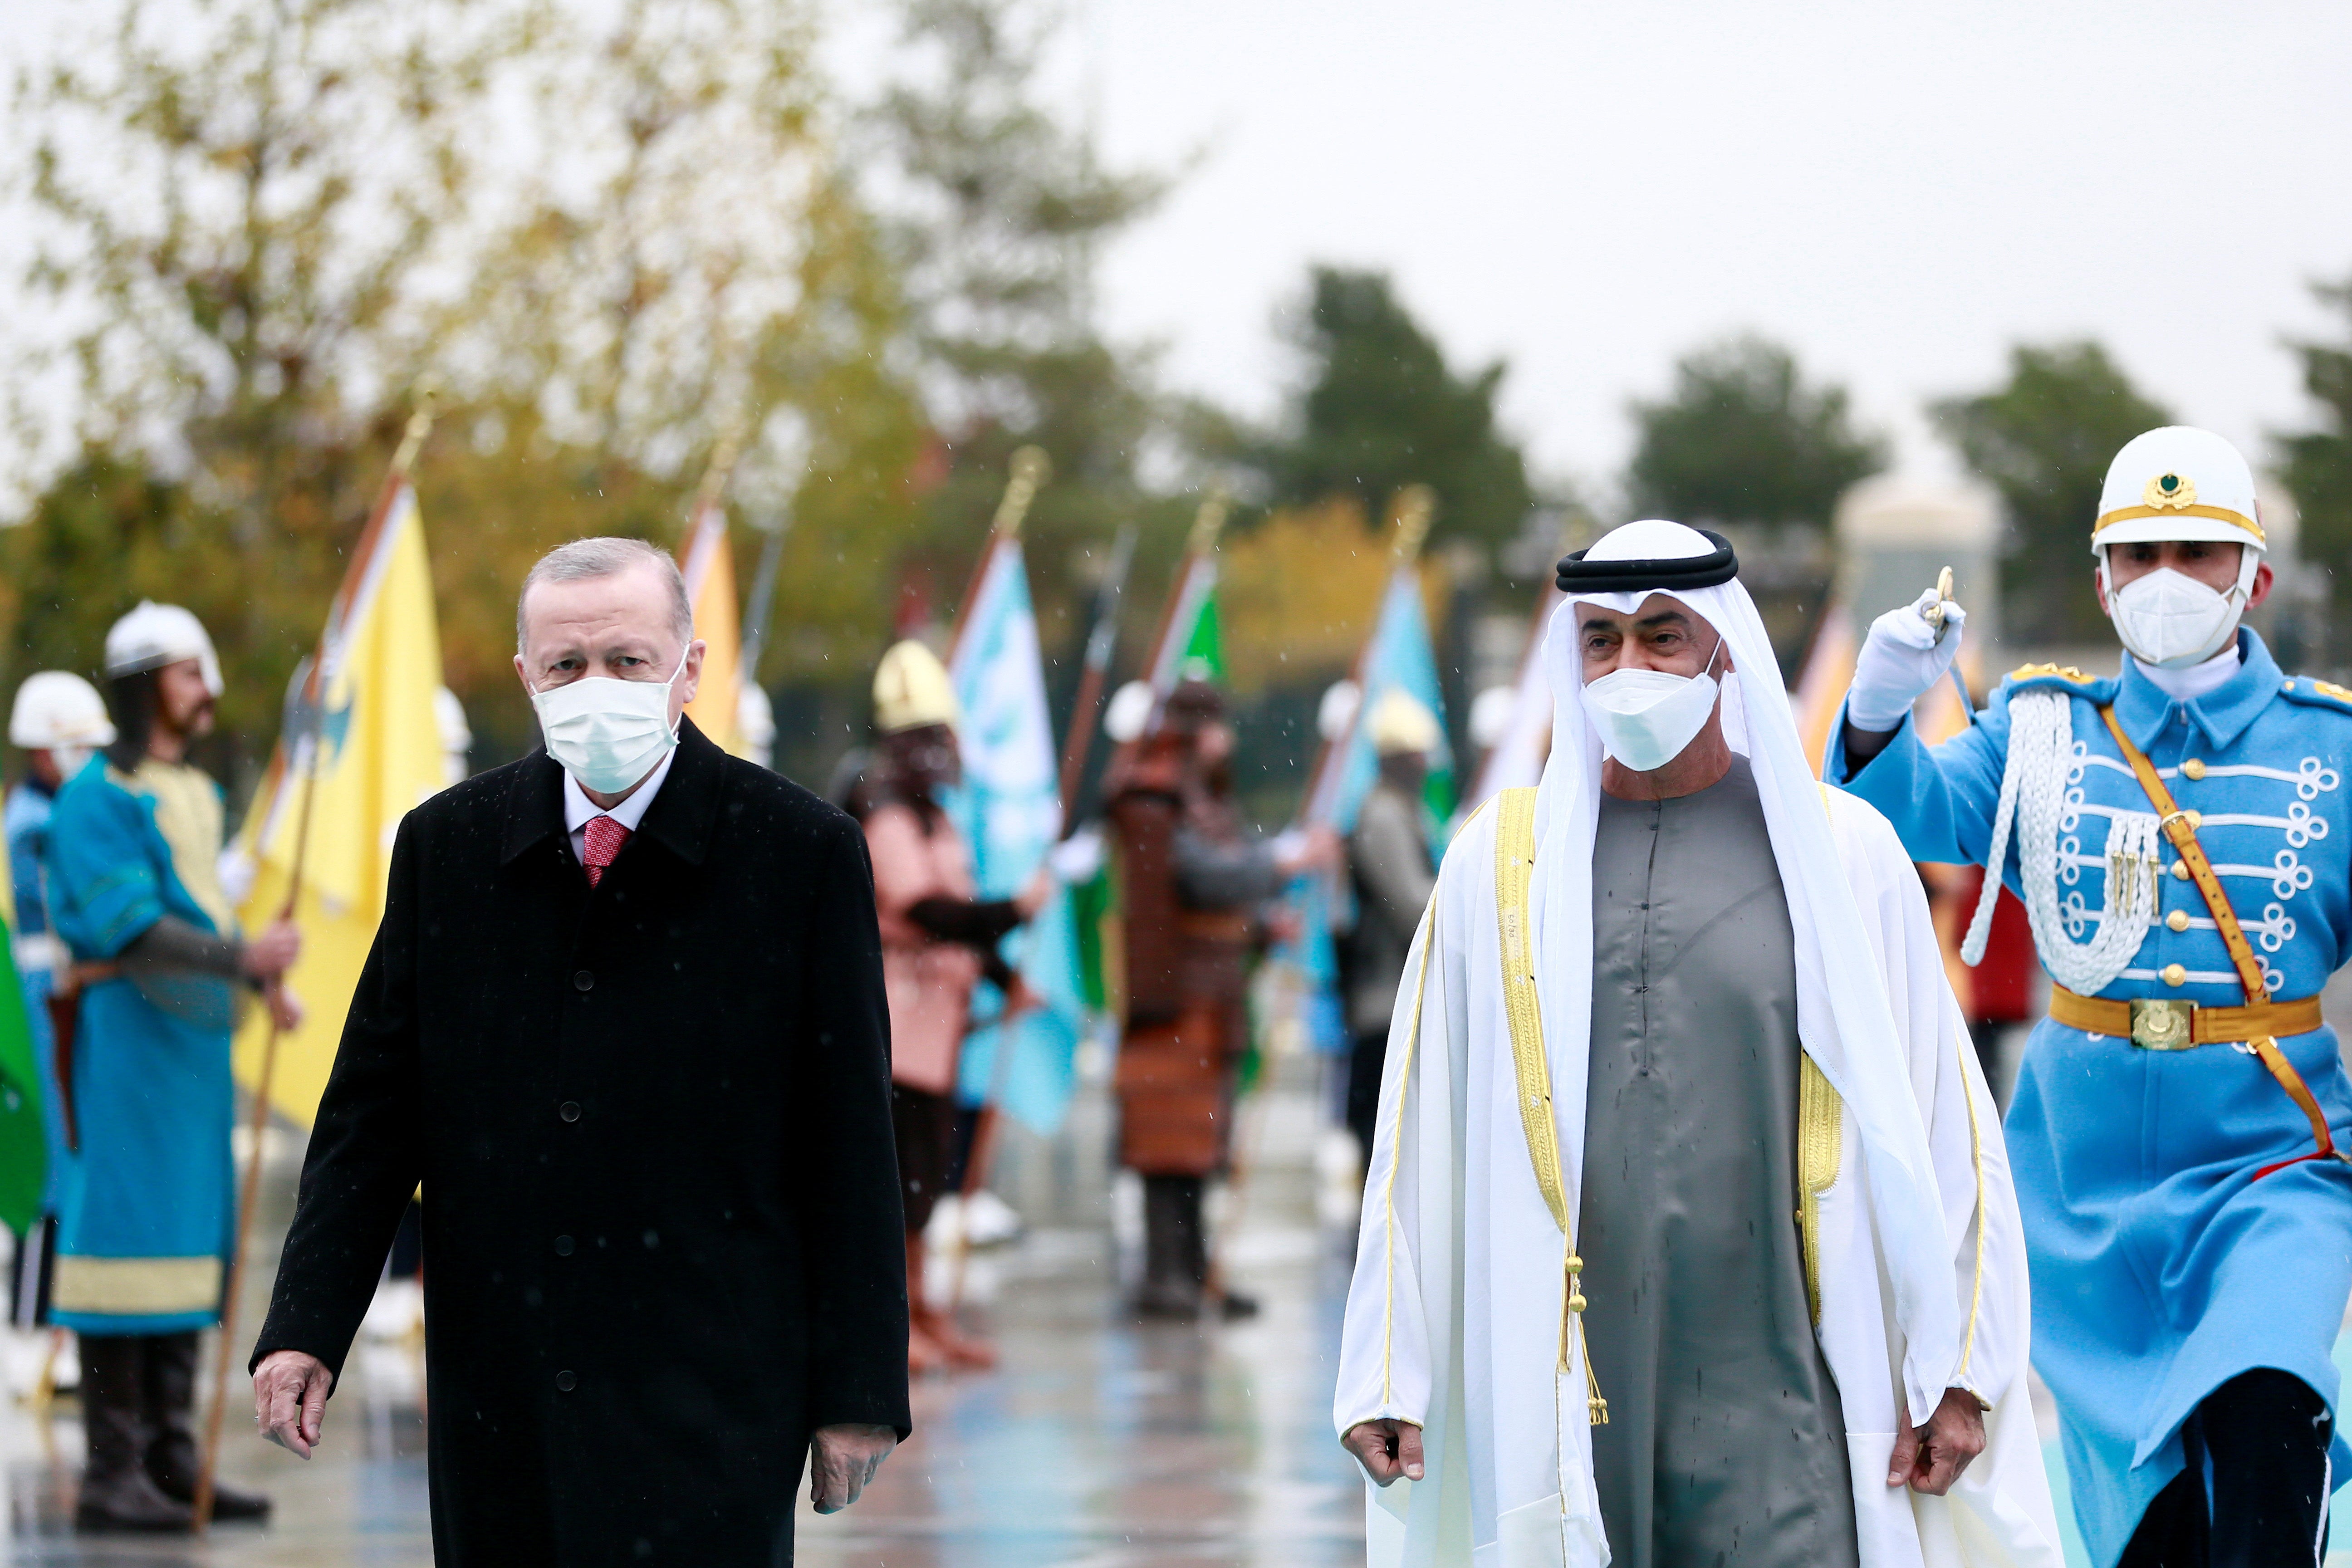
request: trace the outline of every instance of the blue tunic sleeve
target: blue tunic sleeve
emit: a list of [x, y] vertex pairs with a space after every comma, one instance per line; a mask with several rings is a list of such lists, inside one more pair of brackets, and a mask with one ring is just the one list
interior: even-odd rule
[[1846, 714], [1843, 704], [1832, 727], [1823, 771], [1827, 780], [1872, 804], [1895, 827], [1907, 853], [1917, 861], [1950, 864], [1980, 864], [1988, 849], [2006, 757], [2010, 729], [2009, 699], [2012, 684], [2005, 681], [1967, 730], [1932, 749], [1920, 742], [1914, 721], [1906, 715], [1884, 750], [1857, 770], [1849, 763], [1843, 742]]
[[51, 820], [48, 848], [50, 917], [58, 932], [80, 958], [112, 960], [167, 912], [158, 865], [150, 851], [151, 831], [142, 802], [99, 773], [81, 775], [58, 795]]

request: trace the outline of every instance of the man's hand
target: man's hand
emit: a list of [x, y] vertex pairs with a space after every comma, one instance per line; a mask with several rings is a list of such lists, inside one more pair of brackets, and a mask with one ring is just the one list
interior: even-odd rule
[[319, 1359], [299, 1351], [282, 1350], [270, 1353], [255, 1371], [254, 1382], [257, 1426], [264, 1436], [307, 1460], [320, 1439], [324, 1406], [332, 1383], [332, 1375]]
[[301, 946], [300, 932], [291, 921], [280, 919], [245, 943], [241, 954], [241, 963], [247, 975], [263, 982], [273, 982], [282, 975], [299, 958]]
[[1391, 1418], [1357, 1423], [1342, 1438], [1343, 1447], [1355, 1457], [1376, 1485], [1386, 1488], [1401, 1478], [1418, 1481], [1424, 1475], [1422, 1426]]
[[1898, 1412], [1901, 1424], [1891, 1457], [1886, 1481], [1889, 1488], [1908, 1483], [1914, 1490], [1929, 1495], [1944, 1496], [1986, 1444], [1982, 1409], [1976, 1396], [1964, 1389], [1948, 1388], [1923, 1433], [1913, 1426], [1906, 1409]]
[[290, 1032], [299, 1029], [305, 1016], [305, 1011], [298, 996], [282, 981], [268, 986], [265, 992], [265, 999], [274, 1024], [281, 1032]]
[[895, 1431], [888, 1426], [852, 1423], [829, 1426], [816, 1430], [812, 1442], [811, 1500], [818, 1513], [831, 1514], [854, 1504], [898, 1441]]

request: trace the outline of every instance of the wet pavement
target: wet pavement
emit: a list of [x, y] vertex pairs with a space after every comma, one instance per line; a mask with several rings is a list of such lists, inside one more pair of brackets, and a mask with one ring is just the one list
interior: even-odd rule
[[[1317, 1063], [1301, 1058], [1249, 1106], [1241, 1127], [1250, 1171], [1240, 1195], [1227, 1194], [1230, 1277], [1264, 1303], [1258, 1318], [1236, 1323], [1144, 1323], [1117, 1305], [1138, 1241], [1137, 1199], [1108, 1167], [1108, 1114], [1098, 1091], [1085, 1096], [1057, 1139], [1008, 1138], [996, 1186], [1031, 1223], [1019, 1241], [972, 1254], [965, 1274], [966, 1322], [992, 1333], [1003, 1359], [996, 1372], [925, 1378], [913, 1393], [917, 1436], [897, 1452], [855, 1510], [819, 1518], [802, 1500], [798, 1561], [810, 1568], [1318, 1568], [1362, 1562], [1361, 1489], [1328, 1432], [1330, 1386], [1349, 1246], [1344, 1181], [1320, 1124]], [[224, 1475], [274, 1495], [278, 1519], [265, 1529], [223, 1527], [205, 1541], [77, 1540], [69, 1527], [81, 1436], [69, 1397], [40, 1415], [22, 1401], [0, 1408], [0, 1446], [9, 1486], [9, 1563], [152, 1568], [422, 1568], [430, 1563], [419, 1353], [407, 1342], [361, 1343], [330, 1410], [325, 1446], [307, 1466], [251, 1436], [246, 1380], [234, 1380]], [[273, 1136], [259, 1277], [248, 1282], [244, 1333], [256, 1327], [290, 1198], [299, 1140]], [[931, 1268], [942, 1287], [954, 1269], [944, 1256]]]

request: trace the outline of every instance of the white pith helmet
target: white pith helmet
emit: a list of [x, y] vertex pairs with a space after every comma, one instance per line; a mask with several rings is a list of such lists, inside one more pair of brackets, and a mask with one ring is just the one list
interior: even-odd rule
[[877, 667], [873, 684], [876, 728], [885, 735], [932, 725], [956, 726], [960, 721], [960, 710], [947, 669], [931, 649], [919, 640], [906, 639], [889, 647]]
[[100, 694], [84, 678], [68, 671], [36, 672], [20, 685], [14, 700], [7, 736], [12, 744], [27, 750], [94, 749], [111, 743], [117, 735]]
[[2258, 552], [2266, 548], [2251, 468], [2240, 452], [2224, 437], [2201, 428], [2177, 426], [2157, 428], [2135, 437], [2119, 450], [2107, 470], [2090, 543], [2095, 555], [2113, 544], [2191, 541], [2242, 543]]
[[197, 659], [206, 690], [216, 699], [225, 690], [214, 646], [205, 627], [192, 613], [183, 607], [143, 600], [110, 627], [104, 644], [104, 672], [109, 679], [146, 671], [190, 658]]

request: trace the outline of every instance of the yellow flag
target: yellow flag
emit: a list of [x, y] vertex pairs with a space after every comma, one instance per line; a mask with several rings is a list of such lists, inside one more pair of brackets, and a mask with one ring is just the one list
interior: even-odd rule
[[[405, 812], [445, 786], [445, 763], [435, 700], [443, 676], [436, 608], [419, 511], [412, 489], [400, 479], [349, 568], [324, 640], [316, 714], [315, 785], [307, 744], [289, 754], [284, 738], [238, 842], [256, 871], [239, 916], [248, 933], [267, 926], [283, 909], [304, 813], [304, 793], [314, 787], [301, 891], [296, 912], [305, 945], [289, 982], [308, 1013], [301, 1028], [280, 1037], [272, 1102], [305, 1127], [311, 1123], [331, 1068], [352, 994], [382, 917], [395, 831]], [[236, 1076], [250, 1088], [257, 1079], [268, 1019], [255, 1007], [236, 1042]]]
[[725, 509], [716, 499], [706, 499], [698, 509], [682, 572], [694, 616], [696, 635], [707, 645], [697, 696], [684, 710], [708, 737], [731, 754], [745, 755], [740, 716], [741, 689], [740, 613]]

